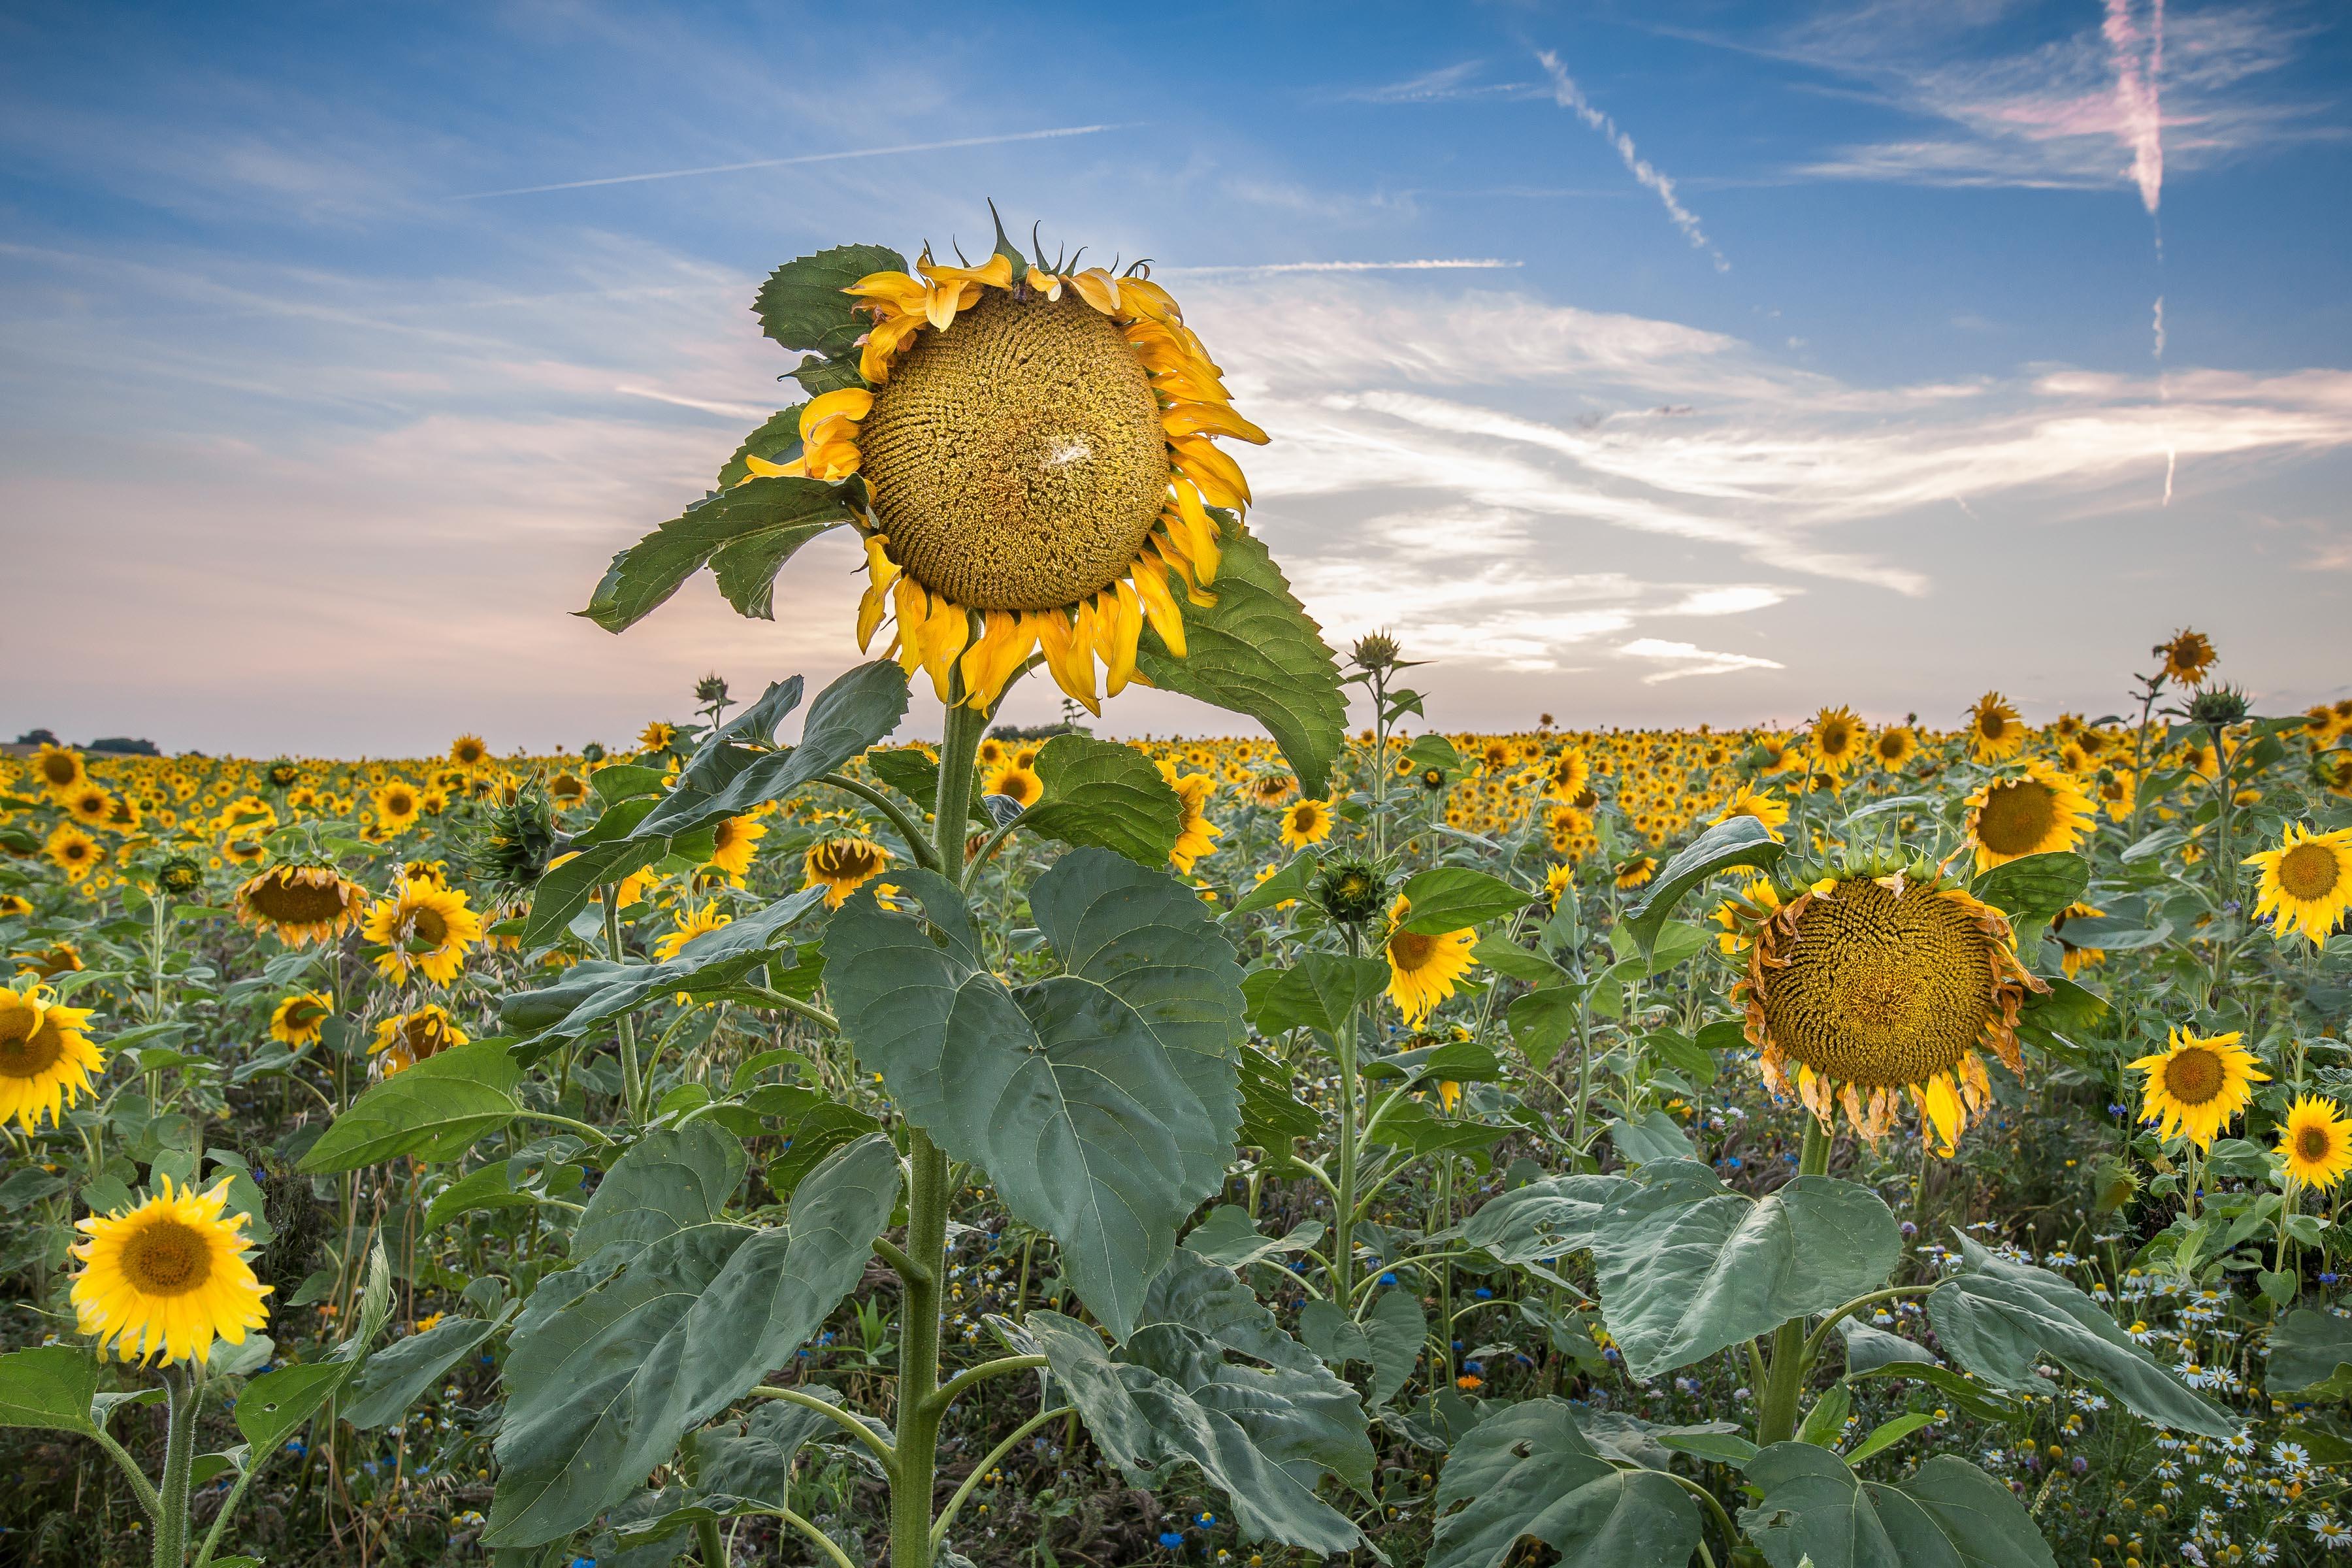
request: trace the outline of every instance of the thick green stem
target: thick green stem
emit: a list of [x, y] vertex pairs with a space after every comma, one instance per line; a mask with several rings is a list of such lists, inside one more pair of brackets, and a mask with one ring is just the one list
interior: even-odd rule
[[[1764, 1387], [1759, 1395], [1757, 1442], [1765, 1447], [1792, 1438], [1797, 1428], [1797, 1409], [1811, 1363], [1807, 1352], [1807, 1326], [1801, 1315], [1773, 1331]], [[1817, 1175], [1826, 1173], [1832, 1139], [1820, 1119], [1808, 1113], [1805, 1119], [1805, 1134], [1798, 1174]]]
[[[624, 1012], [617, 1020], [626, 1113], [632, 1123], [641, 1124], [645, 1119], [645, 1103], [646, 1097], [640, 1075], [634, 1015]], [[604, 893], [604, 928], [608, 959], [616, 963], [626, 961], [619, 928], [617, 888], [606, 888]]]
[[[1358, 1097], [1357, 1041], [1359, 1009], [1350, 1007], [1337, 1039], [1339, 1088], [1339, 1141], [1331, 1257], [1332, 1300], [1343, 1303], [1352, 1300], [1353, 1231], [1356, 1217], [1358, 1142]], [[1351, 927], [1349, 941], [1352, 951], [1358, 940]]]
[[184, 1568], [186, 1557], [190, 1482], [194, 1454], [194, 1438], [201, 1400], [200, 1373], [185, 1364], [164, 1369], [168, 1405], [167, 1445], [157, 1510], [153, 1556], [154, 1568]]

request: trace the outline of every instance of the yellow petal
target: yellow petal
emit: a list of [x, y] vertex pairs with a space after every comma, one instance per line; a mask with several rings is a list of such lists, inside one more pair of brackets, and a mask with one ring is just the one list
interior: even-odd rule
[[1087, 607], [1082, 605], [1077, 612], [1083, 626], [1076, 626], [1060, 610], [1048, 610], [1036, 615], [1040, 645], [1045, 652], [1046, 667], [1059, 688], [1099, 718], [1100, 709], [1095, 690], [1094, 661], [1090, 637], [1081, 637], [1081, 630], [1091, 633]]
[[1146, 617], [1173, 657], [1185, 658], [1187, 651], [1182, 619], [1162, 576], [1164, 566], [1155, 552], [1146, 552], [1129, 574]]

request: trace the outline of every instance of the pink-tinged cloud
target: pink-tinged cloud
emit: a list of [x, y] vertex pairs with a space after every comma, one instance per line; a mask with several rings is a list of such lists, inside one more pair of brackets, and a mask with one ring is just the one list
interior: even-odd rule
[[2158, 87], [2163, 67], [2164, 0], [2150, 0], [2149, 24], [2145, 33], [2134, 20], [2132, 0], [2106, 0], [2103, 33], [2108, 43], [2116, 76], [2115, 99], [2119, 122], [2117, 128], [2132, 155], [2131, 173], [2147, 211], [2153, 216], [2159, 209], [2163, 174], [2162, 120]]

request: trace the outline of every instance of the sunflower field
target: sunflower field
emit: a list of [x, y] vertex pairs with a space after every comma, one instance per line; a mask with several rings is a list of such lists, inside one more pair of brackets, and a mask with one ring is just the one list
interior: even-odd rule
[[[2352, 707], [2260, 713], [2200, 633], [2176, 632], [2103, 715], [2027, 716], [1990, 692], [1951, 731], [1825, 708], [1794, 729], [1450, 733], [1388, 636], [1333, 651], [1245, 521], [1249, 486], [1224, 443], [1265, 440], [1149, 272], [1023, 254], [1001, 236], [979, 267], [848, 245], [778, 268], [754, 307], [806, 396], [752, 432], [700, 500], [614, 559], [583, 614], [621, 633], [706, 567], [740, 613], [764, 617], [799, 547], [836, 528], [863, 542], [862, 662], [811, 695], [795, 674], [740, 695], [714, 675], [625, 746], [506, 756], [473, 734], [409, 762], [126, 757], [45, 743], [0, 755], [1, 1426], [0, 1564], [494, 1564], [500, 1568], [1361, 1563], [1623, 1568], [2315, 1563], [2352, 1546], [2352, 1320], [2339, 1203], [2352, 1162]], [[1245, 738], [1116, 741], [1103, 705], [1141, 682], [1246, 719]], [[1034, 674], [1060, 688], [1068, 721], [1030, 732], [996, 722], [1005, 691]]]

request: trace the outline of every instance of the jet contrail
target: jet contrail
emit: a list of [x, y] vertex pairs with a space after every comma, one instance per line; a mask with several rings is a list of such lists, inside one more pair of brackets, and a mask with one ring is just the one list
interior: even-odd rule
[[1394, 261], [1321, 261], [1271, 264], [1239, 264], [1225, 266], [1197, 266], [1160, 269], [1162, 276], [1196, 276], [1214, 274], [1272, 274], [1314, 272], [1360, 272], [1443, 269], [1507, 269], [1523, 267], [1523, 261], [1491, 258], [1426, 258]]
[[[2163, 67], [2164, 0], [2149, 0], [2148, 26], [2145, 36], [2133, 17], [2133, 0], [2105, 0], [2103, 29], [2116, 76], [2116, 97], [2120, 133], [2133, 155], [2129, 170], [2155, 227], [2154, 241], [2159, 267], [2164, 259], [2160, 212], [2163, 162], [2160, 82]], [[2157, 297], [2153, 317], [2153, 355], [2159, 368], [2159, 400], [2169, 400], [2162, 366], [2166, 342], [2163, 297]], [[2163, 505], [2168, 505], [2173, 494], [2178, 446], [2168, 446]]]
[[448, 200], [467, 201], [598, 187], [693, 176], [1087, 135], [1123, 128], [1121, 124], [1107, 123], [827, 153], [541, 184], [452, 195]]
[[1694, 247], [1709, 253], [1718, 272], [1728, 272], [1730, 264], [1703, 233], [1698, 218], [1681, 205], [1675, 195], [1675, 182], [1638, 155], [1633, 140], [1617, 126], [1612, 118], [1591, 103], [1563, 68], [1555, 53], [1540, 50], [1537, 58], [1552, 79], [1554, 100], [1559, 106], [1570, 110], [1611, 143], [1637, 182], [1658, 195], [1674, 223], [1685, 233]]

